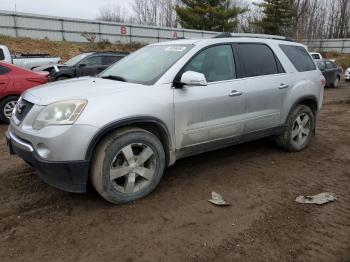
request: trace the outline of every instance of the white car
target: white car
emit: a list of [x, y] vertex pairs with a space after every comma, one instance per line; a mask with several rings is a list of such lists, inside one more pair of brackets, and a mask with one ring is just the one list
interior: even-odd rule
[[344, 73], [344, 77], [345, 81], [350, 81], [350, 68], [347, 68]]
[[3, 45], [0, 45], [0, 61], [2, 61], [31, 70], [37, 67], [48, 65], [54, 65], [58, 64], [61, 59], [60, 57], [52, 57], [48, 55], [32, 54], [28, 54], [24, 55], [24, 54], [14, 56], [10, 54], [9, 48]]

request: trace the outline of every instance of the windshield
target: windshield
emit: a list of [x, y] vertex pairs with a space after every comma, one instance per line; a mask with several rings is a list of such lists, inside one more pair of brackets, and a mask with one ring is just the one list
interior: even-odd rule
[[147, 46], [132, 54], [126, 57], [103, 72], [99, 77], [115, 80], [120, 79], [124, 79], [124, 81], [148, 85], [152, 85], [156, 83], [163, 74], [192, 48], [192, 45], [157, 45], [153, 46]]
[[90, 55], [90, 53], [83, 53], [85, 54], [81, 54], [76, 56], [72, 58], [63, 64], [69, 66], [73, 66], [80, 62], [82, 60], [86, 57]]

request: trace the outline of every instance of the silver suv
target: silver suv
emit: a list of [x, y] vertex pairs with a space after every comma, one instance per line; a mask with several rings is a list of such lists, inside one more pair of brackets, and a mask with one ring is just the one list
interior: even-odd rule
[[300, 151], [307, 147], [315, 131], [316, 116], [322, 103], [325, 80], [303, 45], [290, 41], [265, 37], [236, 37], [230, 37], [200, 40], [180, 40], [149, 45], [130, 55], [106, 70], [98, 76], [73, 79], [41, 86], [24, 92], [14, 111], [6, 136], [11, 154], [16, 154], [37, 169], [41, 178], [52, 186], [71, 192], [85, 192], [90, 181], [103, 198], [113, 203], [124, 203], [144, 197], [153, 191], [159, 183], [165, 167], [173, 165], [177, 159], [268, 136], [274, 136], [278, 145], [291, 152]]

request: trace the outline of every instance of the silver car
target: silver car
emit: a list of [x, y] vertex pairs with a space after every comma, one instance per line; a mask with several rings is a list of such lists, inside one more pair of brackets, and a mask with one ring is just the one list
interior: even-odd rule
[[154, 190], [162, 177], [164, 168], [172, 165], [180, 158], [272, 135], [281, 147], [291, 152], [300, 151], [306, 148], [315, 131], [316, 116], [322, 104], [325, 80], [303, 45], [290, 41], [266, 37], [232, 37], [198, 40], [179, 40], [146, 46], [115, 64], [98, 76], [73, 79], [41, 86], [23, 93], [15, 109], [6, 135], [10, 152], [17, 155], [37, 169], [40, 177], [50, 185], [71, 192], [86, 192], [89, 180], [102, 197], [113, 203], [124, 203], [144, 197]]

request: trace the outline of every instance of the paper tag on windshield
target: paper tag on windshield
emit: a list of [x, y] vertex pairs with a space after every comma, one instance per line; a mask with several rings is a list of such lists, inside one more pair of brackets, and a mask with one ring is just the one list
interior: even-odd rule
[[187, 49], [185, 48], [187, 47], [182, 46], [170, 46], [166, 48], [165, 51], [174, 52], [182, 52]]

